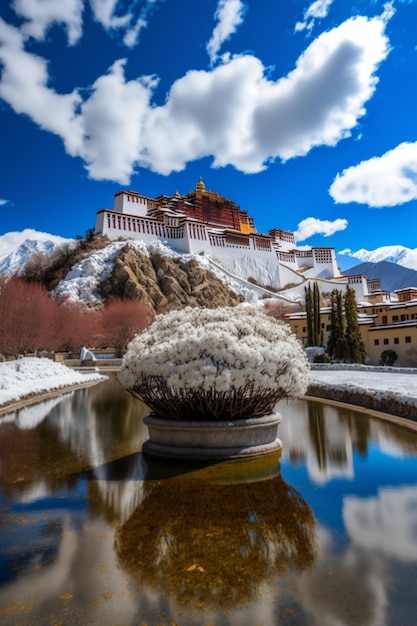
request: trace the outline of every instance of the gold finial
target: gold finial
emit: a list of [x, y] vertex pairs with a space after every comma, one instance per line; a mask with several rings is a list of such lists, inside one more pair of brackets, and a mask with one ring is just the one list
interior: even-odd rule
[[199, 180], [196, 186], [196, 191], [197, 191], [201, 192], [205, 190], [205, 186], [202, 180], [202, 178], [200, 175]]

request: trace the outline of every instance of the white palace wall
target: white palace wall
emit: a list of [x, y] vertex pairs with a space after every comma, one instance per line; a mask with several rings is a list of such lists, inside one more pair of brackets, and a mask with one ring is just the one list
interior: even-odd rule
[[340, 276], [333, 248], [314, 248], [310, 250], [290, 250], [280, 244], [277, 239], [272, 241], [264, 236], [255, 234], [242, 237], [242, 244], [238, 243], [235, 237], [228, 235], [227, 231], [208, 228], [204, 223], [179, 215], [166, 214], [163, 222], [146, 214], [149, 209], [147, 199], [132, 192], [115, 195], [115, 210], [103, 209], [97, 213], [95, 232], [108, 236], [112, 240], [121, 238], [142, 240], [147, 243], [158, 240], [181, 253], [205, 254], [221, 263], [227, 270], [246, 279], [253, 278], [258, 284], [281, 288], [291, 283], [298, 284], [309, 278], [331, 278]]

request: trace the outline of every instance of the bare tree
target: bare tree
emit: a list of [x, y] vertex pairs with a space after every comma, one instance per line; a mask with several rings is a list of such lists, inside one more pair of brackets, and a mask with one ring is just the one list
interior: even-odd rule
[[54, 303], [50, 300], [48, 292], [40, 285], [36, 283], [28, 283], [16, 277], [12, 277], [8, 280], [2, 279], [0, 286], [0, 353], [16, 356], [30, 352], [36, 352], [47, 347], [49, 331], [53, 314]]
[[126, 349], [127, 345], [136, 334], [148, 326], [152, 319], [149, 307], [144, 301], [138, 301], [125, 299], [113, 298], [108, 301], [105, 308], [102, 312], [101, 325], [103, 336], [103, 345], [110, 346], [116, 348], [118, 352], [122, 352]]

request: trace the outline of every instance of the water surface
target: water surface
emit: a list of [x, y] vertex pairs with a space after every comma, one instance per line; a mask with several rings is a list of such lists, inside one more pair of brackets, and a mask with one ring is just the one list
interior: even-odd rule
[[116, 379], [106, 381], [0, 418], [0, 624], [13, 626], [73, 624], [197, 626], [348, 625], [414, 625], [417, 602], [417, 432], [361, 413], [316, 402], [299, 401], [280, 405], [282, 453], [255, 461], [223, 463], [201, 467], [177, 463], [165, 464], [142, 456], [140, 449], [148, 434], [141, 421], [148, 408], [120, 391]]

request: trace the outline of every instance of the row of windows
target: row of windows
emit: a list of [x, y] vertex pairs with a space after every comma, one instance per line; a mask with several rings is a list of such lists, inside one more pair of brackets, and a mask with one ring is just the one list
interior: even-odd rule
[[331, 263], [333, 259], [332, 256], [331, 252], [319, 252], [315, 251], [314, 256], [316, 262], [319, 263]]
[[406, 321], [410, 319], [416, 319], [416, 316], [417, 314], [413, 313], [409, 314], [402, 314], [399, 316], [397, 315], [393, 315], [392, 317], [392, 321], [395, 322], [402, 321]]
[[[393, 344], [398, 344], [400, 343], [400, 339], [398, 337], [394, 337], [393, 340]], [[411, 336], [406, 336], [405, 339], [405, 343], [411, 343]], [[389, 340], [388, 338], [384, 338], [383, 341], [383, 345], [389, 345]], [[375, 339], [373, 344], [377, 346], [380, 345], [380, 341], [379, 339]]]
[[191, 238], [197, 239], [200, 240], [206, 240], [207, 238], [206, 230], [204, 226], [197, 224], [193, 223], [189, 225]]
[[209, 234], [209, 241], [211, 246], [221, 247], [225, 247], [226, 243], [224, 238], [222, 237]]
[[160, 237], [175, 239], [183, 238], [184, 236], [183, 228], [174, 228], [166, 227], [162, 224], [141, 218], [133, 218], [122, 215], [115, 215], [107, 213], [107, 219], [108, 227], [110, 228], [153, 235]]

